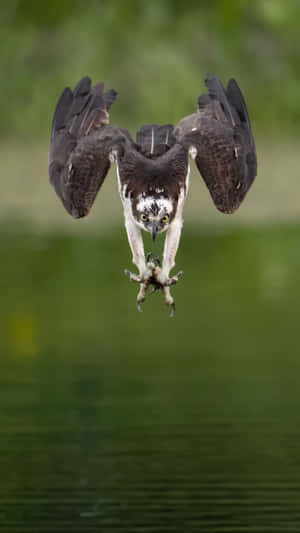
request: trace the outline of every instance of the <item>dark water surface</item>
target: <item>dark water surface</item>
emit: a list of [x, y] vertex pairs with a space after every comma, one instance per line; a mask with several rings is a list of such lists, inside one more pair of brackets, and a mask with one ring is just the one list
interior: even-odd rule
[[154, 295], [144, 306], [144, 315], [138, 314], [134, 305], [137, 288], [124, 277], [121, 270], [131, 265], [124, 233], [108, 238], [21, 234], [1, 234], [2, 257], [1, 276], [0, 475], [0, 530], [4, 532], [52, 533], [161, 532], [300, 532], [300, 352], [299, 348], [300, 270], [300, 229], [296, 226], [281, 228], [238, 230], [225, 234], [204, 233], [184, 235], [177, 265], [185, 270], [185, 277], [174, 290], [178, 310], [175, 319], [169, 319], [160, 295]]

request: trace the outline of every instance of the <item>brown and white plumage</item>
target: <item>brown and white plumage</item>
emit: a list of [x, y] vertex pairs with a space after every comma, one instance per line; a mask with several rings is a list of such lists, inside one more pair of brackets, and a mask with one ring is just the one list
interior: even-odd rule
[[104, 92], [104, 84], [100, 83], [91, 88], [91, 79], [85, 77], [78, 84], [73, 93], [68, 87], [64, 90], [58, 102], [53, 119], [49, 160], [49, 172], [50, 180], [67, 211], [77, 219], [87, 215], [111, 165], [110, 155], [112, 150], [121, 146], [126, 140], [131, 141], [120, 128], [108, 126], [109, 118], [108, 109], [118, 94], [112, 90]]
[[191, 149], [198, 169], [206, 184], [217, 208], [224, 213], [232, 213], [238, 208], [250, 187], [256, 175], [257, 167], [255, 145], [251, 129], [250, 122], [245, 102], [241, 92], [235, 80], [231, 79], [228, 84], [226, 91], [218, 78], [207, 76], [206, 83], [208, 90], [208, 95], [201, 95], [198, 100], [198, 112], [181, 120], [176, 127], [174, 133], [177, 141], [183, 143], [187, 148]]
[[[230, 79], [226, 91], [218, 78], [209, 75], [205, 81], [209, 91], [198, 98], [198, 112], [184, 118], [174, 127], [170, 124], [161, 126], [150, 124], [140, 127], [134, 143], [128, 131], [116, 126], [109, 125], [109, 109], [117, 94], [114, 90], [104, 91], [104, 83], [99, 83], [92, 87], [89, 77], [83, 78], [72, 92], [69, 88], [65, 89], [57, 104], [52, 125], [49, 165], [50, 180], [67, 211], [77, 219], [88, 214], [111, 165], [115, 161], [117, 165], [119, 189], [124, 208], [125, 224], [134, 262], [138, 268], [139, 275], [129, 273], [132, 280], [139, 282], [141, 286], [138, 298], [138, 306], [144, 298], [149, 284], [164, 291], [166, 303], [174, 308], [174, 301], [170, 294], [169, 287], [178, 281], [178, 276], [168, 277], [175, 263], [175, 258], [181, 235], [183, 207], [189, 184], [189, 154], [195, 159], [196, 165], [206, 184], [217, 208], [224, 213], [231, 213], [239, 207], [255, 177], [257, 168], [255, 146], [245, 101], [235, 80]], [[166, 231], [162, 268], [145, 258], [141, 229], [151, 232], [154, 239], [157, 233]]]

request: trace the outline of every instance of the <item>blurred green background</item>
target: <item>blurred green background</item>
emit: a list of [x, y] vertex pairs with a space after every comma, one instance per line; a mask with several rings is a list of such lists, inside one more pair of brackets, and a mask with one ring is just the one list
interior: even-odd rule
[[[282, 0], [209, 0], [183, 2], [179, 0], [123, 1], [13, 0], [0, 4], [1, 121], [0, 140], [2, 187], [0, 200], [1, 282], [0, 337], [0, 434], [0, 530], [7, 532], [104, 532], [112, 530], [133, 532], [252, 531], [300, 531], [299, 317], [300, 278], [299, 137], [300, 97], [299, 24], [300, 2]], [[114, 169], [110, 173], [88, 218], [74, 221], [64, 210], [48, 181], [47, 164], [50, 126], [56, 102], [65, 86], [73, 86], [86, 74], [120, 93], [111, 110], [111, 122], [129, 129], [132, 134], [145, 122], [174, 123], [193, 111], [207, 72], [220, 76], [225, 83], [233, 75], [241, 86], [247, 102], [258, 152], [258, 177], [238, 213], [229, 217], [216, 211], [203, 182], [193, 167], [190, 191], [185, 210], [185, 224], [176, 264], [185, 274], [173, 291], [178, 308], [172, 321], [159, 293], [145, 302], [142, 316], [135, 309], [136, 288], [122, 272], [132, 267]], [[146, 235], [146, 250], [161, 253], [162, 239], [154, 245]]]

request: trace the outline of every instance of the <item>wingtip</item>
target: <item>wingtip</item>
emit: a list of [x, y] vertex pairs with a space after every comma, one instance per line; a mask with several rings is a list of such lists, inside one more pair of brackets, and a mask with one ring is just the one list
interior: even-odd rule
[[205, 83], [208, 88], [208, 84], [215, 82], [221, 83], [221, 81], [219, 77], [209, 73], [208, 72], [205, 79]]
[[234, 79], [236, 78], [230, 78], [227, 85], [227, 91], [232, 87], [237, 88], [240, 92], [240, 88], [236, 80]]
[[205, 83], [208, 89], [213, 88], [213, 86], [218, 87], [218, 89], [220, 85], [224, 90], [223, 85], [221, 80], [218, 76], [208, 73], [205, 79]]
[[106, 106], [107, 109], [109, 110], [114, 101], [115, 101], [118, 94], [116, 90], [112, 89], [110, 89], [104, 93], [104, 99]]
[[51, 140], [56, 133], [60, 129], [65, 126], [65, 120], [68, 113], [73, 100], [73, 93], [70, 87], [66, 87], [63, 91], [57, 103], [54, 114], [52, 122], [51, 131]]
[[215, 76], [209, 73], [207, 73], [205, 78], [205, 82], [208, 81], [209, 81], [215, 78]]
[[84, 77], [80, 79], [80, 80], [77, 84], [73, 92], [74, 96], [87, 94], [89, 91], [91, 87], [91, 78], [88, 76], [84, 76]]
[[73, 95], [73, 92], [70, 87], [66, 87], [63, 91], [61, 97], [61, 98], [65, 98], [67, 94], [68, 95]]

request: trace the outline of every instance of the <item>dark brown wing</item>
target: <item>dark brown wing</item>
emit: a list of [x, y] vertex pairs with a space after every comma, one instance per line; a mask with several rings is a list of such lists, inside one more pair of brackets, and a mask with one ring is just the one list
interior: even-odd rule
[[218, 78], [208, 76], [206, 83], [208, 90], [208, 94], [201, 95], [198, 100], [198, 112], [181, 120], [174, 130], [175, 138], [188, 148], [195, 158], [196, 165], [206, 184], [217, 208], [224, 213], [233, 213], [240, 205], [251, 185], [257, 173], [257, 164], [255, 146], [246, 105], [241, 92], [236, 82], [232, 79], [229, 83], [226, 91]]
[[114, 149], [118, 150], [123, 142], [125, 142], [126, 136], [119, 128], [107, 125], [109, 121], [108, 109], [116, 97], [116, 92], [112, 90], [104, 93], [104, 84], [100, 83], [91, 88], [91, 78], [85, 77], [78, 84], [73, 93], [68, 87], [64, 90], [58, 102], [54, 115], [51, 134], [51, 141], [49, 157], [49, 171], [50, 181], [68, 212], [77, 219], [87, 215], [92, 205], [110, 167], [111, 161], [110, 155]]

